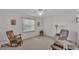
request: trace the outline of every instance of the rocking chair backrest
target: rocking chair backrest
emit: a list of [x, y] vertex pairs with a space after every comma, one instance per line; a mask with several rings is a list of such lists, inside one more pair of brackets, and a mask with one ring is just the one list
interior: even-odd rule
[[[60, 38], [63, 39], [67, 40], [68, 34], [69, 34], [69, 30], [63, 29], [61, 29], [60, 34]], [[62, 37], [61, 38], [61, 36], [62, 36]]]
[[9, 40], [12, 41], [15, 36], [12, 30], [11, 31], [7, 31], [6, 33]]

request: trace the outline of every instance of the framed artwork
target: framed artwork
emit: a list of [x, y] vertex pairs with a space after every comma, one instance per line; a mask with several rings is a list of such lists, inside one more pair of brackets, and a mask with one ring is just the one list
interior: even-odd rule
[[40, 27], [40, 22], [37, 22], [37, 26]]
[[16, 25], [16, 20], [12, 19], [11, 21], [11, 25]]
[[23, 18], [23, 32], [26, 32], [35, 31], [35, 20], [31, 19]]
[[78, 17], [76, 17], [76, 23], [78, 23]]

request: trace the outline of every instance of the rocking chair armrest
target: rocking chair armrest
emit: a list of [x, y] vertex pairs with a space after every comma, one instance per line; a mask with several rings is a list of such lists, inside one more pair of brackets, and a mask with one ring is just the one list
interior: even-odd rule
[[15, 35], [16, 39], [17, 37], [21, 38], [21, 34], [19, 34]]
[[18, 35], [14, 35], [17, 36], [21, 36], [21, 34], [16, 34]]
[[61, 34], [60, 33], [56, 33], [56, 36], [60, 36]]

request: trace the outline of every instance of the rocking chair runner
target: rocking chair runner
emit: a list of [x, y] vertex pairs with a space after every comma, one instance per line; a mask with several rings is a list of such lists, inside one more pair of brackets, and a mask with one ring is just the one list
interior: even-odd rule
[[23, 45], [23, 41], [21, 35], [22, 34], [14, 35], [14, 34], [12, 30], [10, 31], [6, 31], [7, 36], [10, 42], [10, 45], [12, 48], [13, 44], [16, 46], [20, 45], [20, 47], [22, 43]]

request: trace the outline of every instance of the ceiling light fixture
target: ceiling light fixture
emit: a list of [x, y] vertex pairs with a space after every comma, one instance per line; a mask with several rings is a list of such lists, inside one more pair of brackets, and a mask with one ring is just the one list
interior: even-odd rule
[[42, 9], [38, 9], [38, 12], [37, 12], [39, 16], [43, 15], [44, 10]]

